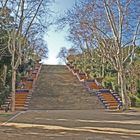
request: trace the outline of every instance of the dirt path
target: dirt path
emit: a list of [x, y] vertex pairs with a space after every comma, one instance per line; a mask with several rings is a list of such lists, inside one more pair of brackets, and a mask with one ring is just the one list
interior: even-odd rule
[[17, 112], [14, 114], [10, 113], [5, 116], [1, 115], [0, 118], [1, 125], [0, 126], [0, 140], [140, 140], [140, 109], [135, 109], [125, 112], [121, 113], [117, 112], [105, 112], [102, 107], [98, 101], [97, 97], [86, 92], [82, 84], [63, 66], [43, 66], [36, 87], [34, 91], [29, 110], [24, 112]]
[[9, 122], [0, 127], [0, 132], [1, 140], [26, 140], [24, 139], [31, 140], [113, 140], [139, 140], [140, 138], [140, 122], [139, 120], [140, 116], [140, 112], [117, 113], [106, 112], [97, 110], [45, 110], [29, 110], [25, 112], [23, 112], [16, 118], [15, 118]]

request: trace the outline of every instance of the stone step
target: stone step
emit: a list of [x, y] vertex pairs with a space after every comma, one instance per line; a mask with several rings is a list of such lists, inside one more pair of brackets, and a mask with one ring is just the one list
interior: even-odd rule
[[118, 107], [119, 106], [108, 106], [107, 109], [112, 110], [116, 109], [117, 111]]
[[110, 106], [117, 106], [120, 105], [116, 102], [112, 103], [108, 102], [107, 105]]
[[82, 83], [78, 80], [77, 76], [73, 75], [72, 71], [69, 70], [66, 66], [50, 65], [43, 65], [39, 75], [35, 89], [33, 92], [32, 98], [30, 102], [29, 109], [47, 109], [58, 110], [64, 109], [77, 110], [91, 110], [97, 108], [104, 108], [102, 107], [100, 102], [97, 102], [98, 100], [97, 96], [90, 96], [92, 95], [88, 93], [84, 85], [84, 80]]
[[24, 107], [20, 106], [22, 107], [19, 106], [17, 107], [16, 105], [15, 109], [18, 111], [24, 111], [28, 110], [28, 107], [27, 107], [22, 106]]
[[118, 110], [119, 104], [118, 100], [116, 99], [112, 93], [105, 92], [103, 93], [98, 94], [98, 96], [108, 110]]
[[15, 103], [15, 105], [16, 107], [21, 106], [28, 106], [28, 104], [24, 103]]
[[117, 102], [113, 100], [114, 101], [107, 101], [105, 100], [102, 102], [107, 104], [108, 103], [117, 103]]

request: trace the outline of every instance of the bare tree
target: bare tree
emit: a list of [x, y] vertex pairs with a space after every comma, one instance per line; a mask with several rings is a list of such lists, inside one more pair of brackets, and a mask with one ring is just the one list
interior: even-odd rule
[[[38, 27], [43, 27], [43, 25], [40, 21], [39, 23], [41, 17], [49, 12], [47, 11], [43, 11], [47, 8], [43, 9], [45, 5], [46, 7], [51, 2], [48, 0], [41, 0], [37, 1], [31, 0], [19, 0], [11, 1], [13, 0], [8, 0], [4, 2], [6, 3], [1, 2], [1, 3], [3, 7], [1, 8], [9, 7], [9, 9], [11, 9], [13, 17], [14, 17], [14, 25], [12, 29], [7, 30], [8, 36], [8, 48], [10, 53], [12, 57], [11, 61], [12, 71], [12, 99], [11, 110], [14, 111], [15, 109], [15, 89], [16, 75], [16, 71], [18, 67], [22, 60], [23, 53], [26, 47], [27, 49], [28, 47], [33, 45], [29, 45], [32, 43], [28, 35], [33, 26], [33, 25], [37, 24], [41, 26]], [[40, 55], [47, 53], [49, 51], [46, 51], [46, 45], [43, 44], [42, 48], [39, 49], [34, 47], [34, 49], [38, 49], [35, 51], [40, 50], [37, 52]], [[44, 26], [45, 28], [47, 25], [46, 23], [46, 26]], [[36, 27], [36, 31], [38, 30]]]
[[61, 47], [60, 52], [58, 54], [57, 58], [58, 58], [63, 62], [66, 64], [68, 62], [66, 60], [68, 56], [68, 49], [67, 51], [66, 47]]
[[[118, 75], [118, 86], [119, 84], [123, 103], [123, 109], [127, 109], [129, 105], [129, 102], [126, 87], [126, 74], [128, 67], [132, 64], [135, 52], [136, 51], [140, 33], [140, 12], [138, 7], [140, 4], [140, 2], [135, 0], [134, 1], [128, 0], [120, 1], [122, 0], [97, 0], [93, 1], [82, 2], [77, 6], [73, 8], [75, 9], [67, 12], [66, 14], [65, 21], [70, 26], [69, 30], [73, 40], [76, 40], [85, 44], [87, 49], [90, 55], [93, 50], [97, 52], [103, 63], [106, 61], [109, 62], [112, 67], [117, 71]], [[95, 49], [90, 49], [93, 47]]]

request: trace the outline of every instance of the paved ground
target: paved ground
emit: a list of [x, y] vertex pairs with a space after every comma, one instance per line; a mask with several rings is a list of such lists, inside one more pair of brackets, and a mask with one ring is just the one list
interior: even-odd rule
[[[58, 67], [56, 66], [52, 67], [48, 66], [43, 66], [40, 76], [33, 94], [33, 97], [30, 104], [29, 110], [24, 112], [20, 112], [10, 113], [6, 114], [0, 111], [0, 123], [1, 121], [0, 130], [0, 140], [140, 140], [140, 109], [135, 109], [125, 112], [105, 112], [95, 96], [88, 94], [83, 87], [83, 85], [77, 81], [75, 77], [72, 76], [69, 71], [63, 67]], [[64, 73], [64, 76], [60, 75]], [[55, 70], [53, 69], [55, 67]]]
[[30, 110], [26, 112], [23, 112], [18, 116], [7, 123], [3, 124], [4, 125], [0, 127], [0, 134], [1, 140], [57, 140], [113, 140], [139, 140], [140, 138], [140, 112], [133, 112], [117, 113], [105, 112], [101, 110], [47, 110], [49, 111], [43, 110]]

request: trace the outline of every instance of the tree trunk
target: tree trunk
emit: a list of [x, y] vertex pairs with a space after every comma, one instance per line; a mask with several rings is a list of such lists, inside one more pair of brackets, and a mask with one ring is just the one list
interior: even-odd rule
[[101, 70], [101, 77], [103, 77], [104, 79], [105, 75], [105, 61], [104, 57], [102, 57], [102, 61]]
[[118, 71], [117, 76], [117, 84], [120, 85], [120, 73]]
[[7, 71], [7, 65], [4, 65], [4, 72], [3, 83], [4, 87], [6, 83]]
[[124, 75], [123, 73], [123, 77], [124, 81], [123, 79], [124, 83], [123, 86], [124, 84], [124, 89], [123, 87], [124, 91], [126, 100], [126, 109], [129, 109], [131, 105], [131, 102], [127, 92], [126, 83], [125, 73]]
[[126, 84], [124, 74], [122, 70], [121, 72], [119, 72], [120, 79], [119, 77], [120, 81], [120, 90], [122, 99], [123, 109], [123, 110], [127, 110], [129, 107], [128, 97], [126, 96], [128, 96], [127, 93], [126, 88]]
[[11, 105], [11, 110], [12, 112], [15, 111], [15, 92], [16, 78], [16, 69], [14, 68], [12, 68], [12, 92]]

